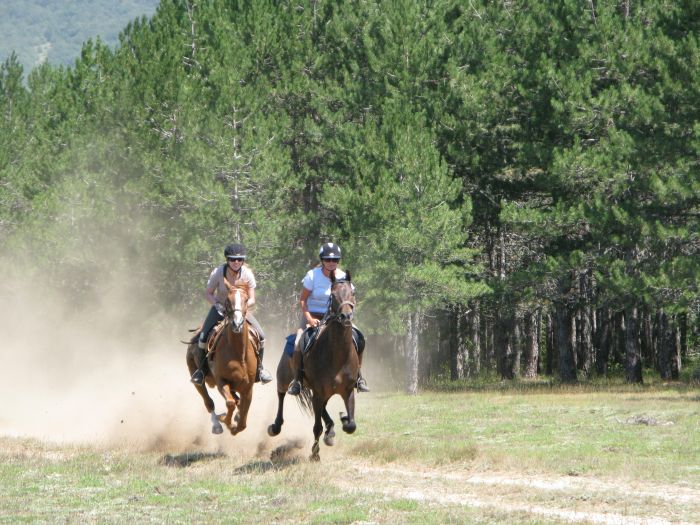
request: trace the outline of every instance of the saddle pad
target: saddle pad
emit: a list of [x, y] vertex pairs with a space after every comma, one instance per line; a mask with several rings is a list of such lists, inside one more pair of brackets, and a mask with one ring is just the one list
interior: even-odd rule
[[294, 349], [294, 345], [296, 337], [296, 335], [294, 334], [290, 334], [285, 338], [286, 340], [284, 348], [284, 353], [288, 355], [290, 357], [292, 357]]

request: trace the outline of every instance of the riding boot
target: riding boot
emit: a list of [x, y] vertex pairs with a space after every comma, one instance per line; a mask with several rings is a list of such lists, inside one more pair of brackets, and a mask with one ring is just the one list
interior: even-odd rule
[[204, 380], [209, 370], [206, 350], [207, 344], [205, 341], [199, 340], [196, 351], [196, 359], [200, 364], [198, 369], [191, 375], [191, 382], [196, 385], [204, 385]]
[[269, 371], [265, 370], [263, 366], [264, 344], [264, 340], [260, 340], [259, 348], [257, 358], [257, 368], [255, 382], [261, 382], [265, 384], [269, 383], [273, 379]]
[[301, 393], [303, 377], [304, 375], [303, 364], [303, 360], [300, 359], [300, 365], [296, 377], [292, 381], [289, 386], [287, 392], [288, 395], [297, 396]]
[[361, 371], [358, 371], [358, 379], [356, 384], [356, 388], [358, 392], [369, 392], [370, 390], [365, 380], [361, 374]]

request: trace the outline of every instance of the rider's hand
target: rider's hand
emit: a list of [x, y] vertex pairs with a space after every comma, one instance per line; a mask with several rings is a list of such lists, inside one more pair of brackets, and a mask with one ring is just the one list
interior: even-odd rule
[[316, 319], [317, 318], [312, 318], [310, 322], [307, 324], [312, 327], [316, 327], [320, 324], [320, 320]]
[[214, 306], [220, 316], [224, 317], [225, 313], [225, 309], [223, 305], [220, 303], [215, 303]]

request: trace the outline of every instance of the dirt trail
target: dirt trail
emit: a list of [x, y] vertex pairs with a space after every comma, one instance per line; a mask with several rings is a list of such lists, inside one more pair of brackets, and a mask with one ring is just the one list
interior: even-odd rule
[[640, 484], [607, 481], [582, 477], [544, 477], [495, 473], [476, 473], [466, 470], [438, 468], [380, 466], [374, 464], [354, 462], [353, 473], [339, 482], [345, 490], [354, 490], [437, 505], [462, 505], [499, 512], [523, 513], [564, 522], [612, 524], [655, 525], [700, 523], [700, 490], [679, 486]]

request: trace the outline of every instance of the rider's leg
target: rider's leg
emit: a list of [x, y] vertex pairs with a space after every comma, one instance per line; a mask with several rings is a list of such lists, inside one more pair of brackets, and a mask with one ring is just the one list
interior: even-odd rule
[[296, 375], [288, 387], [287, 394], [295, 396], [299, 395], [301, 393], [301, 389], [303, 377], [303, 364], [301, 348], [302, 341], [300, 341], [303, 328], [298, 330], [292, 358], [292, 368], [296, 371]]
[[366, 382], [361, 373], [361, 370], [358, 370], [358, 377], [357, 381], [356, 386], [358, 392], [369, 392], [370, 390]]
[[199, 363], [199, 368], [191, 375], [191, 382], [198, 385], [203, 385], [205, 376], [209, 373], [208, 363], [206, 355], [207, 345], [208, 340], [214, 326], [223, 319], [216, 309], [212, 306], [206, 317], [201, 330], [196, 351], [196, 356]]
[[366, 382], [361, 373], [362, 360], [365, 343], [364, 335], [356, 328], [358, 327], [353, 326], [354, 337], [357, 346], [359, 366], [358, 373], [358, 377], [356, 385], [357, 392], [369, 392], [370, 390]]
[[260, 338], [258, 351], [257, 354], [257, 366], [255, 382], [261, 382], [265, 384], [273, 380], [272, 376], [268, 370], [264, 369], [263, 363], [265, 335], [259, 323], [252, 313], [247, 313], [247, 320], [257, 332]]

